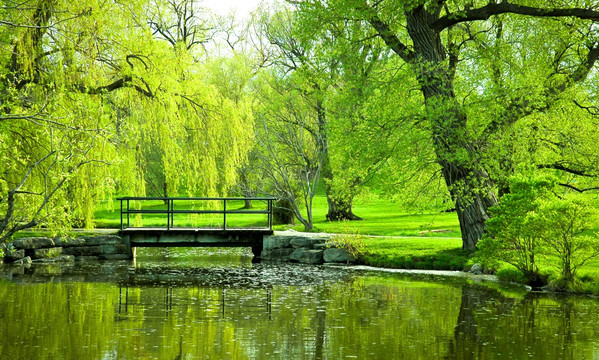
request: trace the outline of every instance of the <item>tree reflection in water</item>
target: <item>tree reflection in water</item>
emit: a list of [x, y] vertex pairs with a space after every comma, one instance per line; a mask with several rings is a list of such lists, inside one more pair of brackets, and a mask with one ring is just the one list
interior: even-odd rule
[[595, 325], [599, 320], [599, 302], [589, 297], [561, 297], [511, 289], [500, 291], [459, 279], [450, 279], [431, 276], [355, 271], [349, 269], [284, 265], [248, 265], [200, 267], [171, 267], [158, 262], [132, 268], [127, 262], [122, 267], [107, 264], [79, 265], [56, 272], [33, 268], [11, 273], [9, 281], [0, 282], [0, 331], [3, 335], [1, 352], [3, 357], [14, 359], [91, 359], [116, 358], [180, 359], [184, 358], [267, 359], [332, 359], [351, 358], [374, 359], [485, 359], [508, 358], [580, 359], [591, 358], [598, 353], [599, 334]]

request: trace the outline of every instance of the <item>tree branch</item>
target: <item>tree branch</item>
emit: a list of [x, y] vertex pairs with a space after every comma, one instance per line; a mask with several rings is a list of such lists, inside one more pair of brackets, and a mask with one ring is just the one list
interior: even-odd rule
[[562, 183], [558, 183], [558, 185], [565, 187], [566, 187], [580, 193], [583, 193], [588, 191], [599, 190], [599, 187], [594, 187], [582, 189], [576, 187], [569, 184]]
[[576, 106], [587, 111], [587, 112], [593, 116], [598, 116], [599, 114], [599, 107], [595, 106], [585, 106], [581, 104], [576, 100], [573, 100]]
[[555, 164], [541, 164], [537, 165], [538, 170], [539, 169], [553, 169], [562, 171], [576, 175], [586, 177], [594, 177], [597, 175], [590, 174], [584, 171], [585, 170], [574, 169], [567, 166], [563, 164], [557, 163], [553, 163]]
[[371, 16], [366, 20], [372, 25], [379, 35], [388, 46], [398, 55], [406, 62], [411, 62], [415, 57], [413, 51], [409, 49], [406, 45], [402, 43], [387, 23], [381, 20], [373, 9], [370, 9]]
[[589, 9], [579, 8], [562, 9], [554, 8], [542, 8], [513, 4], [508, 1], [503, 1], [499, 3], [490, 3], [480, 8], [470, 9], [456, 13], [451, 13], [439, 18], [430, 25], [433, 29], [439, 32], [458, 23], [480, 20], [486, 20], [493, 16], [508, 13], [538, 17], [573, 17], [581, 19], [586, 19], [594, 21], [599, 21], [599, 11]]
[[21, 180], [21, 182], [14, 188], [8, 191], [7, 206], [6, 214], [0, 223], [0, 235], [4, 232], [8, 225], [13, 215], [14, 210], [14, 206], [15, 194], [19, 193], [20, 190], [23, 186], [35, 168], [41, 163], [48, 158], [53, 155], [56, 151], [51, 151], [43, 157], [38, 160], [33, 164], [29, 167], [26, 173]]
[[[118, 89], [125, 87], [133, 81], [133, 76], [127, 75], [110, 84], [102, 86], [96, 87], [89, 87], [85, 85], [81, 84], [75, 85], [74, 88], [79, 92], [92, 95], [96, 95], [101, 94], [107, 92], [111, 92]], [[154, 95], [148, 85], [144, 80], [140, 78], [140, 80], [145, 84], [145, 89], [138, 85], [132, 85], [136, 90], [145, 96], [149, 98], [154, 98]]]

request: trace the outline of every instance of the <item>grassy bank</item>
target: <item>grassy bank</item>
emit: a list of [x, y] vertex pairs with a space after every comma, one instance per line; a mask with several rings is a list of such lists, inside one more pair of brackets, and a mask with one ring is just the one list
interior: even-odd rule
[[362, 258], [364, 263], [372, 266], [394, 268], [440, 270], [463, 270], [471, 259], [471, 252], [462, 250], [461, 247], [461, 239], [457, 238], [425, 238], [421, 237], [417, 238], [391, 237], [368, 237], [363, 240]]

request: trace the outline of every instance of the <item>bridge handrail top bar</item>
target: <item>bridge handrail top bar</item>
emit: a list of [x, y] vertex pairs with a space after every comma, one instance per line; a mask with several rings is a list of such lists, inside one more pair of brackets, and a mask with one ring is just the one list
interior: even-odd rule
[[208, 201], [229, 200], [233, 201], [234, 200], [256, 200], [260, 201], [267, 200], [276, 200], [276, 197], [120, 197], [115, 200], [204, 200]]
[[[122, 213], [125, 214], [164, 214], [168, 213], [173, 214], [224, 214], [225, 210], [185, 210], [151, 209], [128, 209], [130, 210], [123, 209]], [[226, 210], [227, 214], [269, 214], [269, 210]]]

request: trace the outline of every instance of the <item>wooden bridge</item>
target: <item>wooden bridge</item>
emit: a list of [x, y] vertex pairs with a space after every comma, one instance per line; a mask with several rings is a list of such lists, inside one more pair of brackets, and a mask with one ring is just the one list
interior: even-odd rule
[[[140, 247], [250, 247], [256, 260], [263, 249], [263, 236], [272, 234], [273, 205], [274, 197], [255, 197], [251, 198], [235, 197], [212, 198], [208, 197], [122, 197], [117, 199], [120, 203], [121, 224], [119, 233], [131, 257], [135, 257], [135, 248]], [[244, 207], [247, 201], [259, 206], [249, 209]]]

